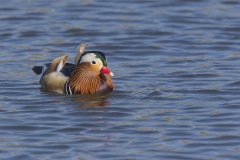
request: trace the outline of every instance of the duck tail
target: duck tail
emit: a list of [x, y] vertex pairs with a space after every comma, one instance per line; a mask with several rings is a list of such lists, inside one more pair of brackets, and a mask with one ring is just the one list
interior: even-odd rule
[[41, 66], [34, 66], [32, 69], [35, 74], [38, 75], [42, 74], [43, 72], [43, 68], [45, 67]]

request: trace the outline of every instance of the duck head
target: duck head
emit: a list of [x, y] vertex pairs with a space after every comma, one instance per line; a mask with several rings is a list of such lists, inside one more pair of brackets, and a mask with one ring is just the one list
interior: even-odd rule
[[86, 64], [88, 63], [90, 67], [91, 70], [99, 73], [107, 75], [114, 76], [113, 72], [110, 71], [107, 66], [107, 60], [103, 52], [97, 51], [86, 51], [88, 52], [84, 52], [80, 58], [78, 64], [77, 62], [78, 66], [80, 64], [86, 63]]

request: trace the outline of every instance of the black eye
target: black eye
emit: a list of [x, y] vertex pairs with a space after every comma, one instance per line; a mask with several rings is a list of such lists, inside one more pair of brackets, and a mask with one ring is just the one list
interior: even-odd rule
[[96, 64], [96, 61], [92, 61], [92, 64]]

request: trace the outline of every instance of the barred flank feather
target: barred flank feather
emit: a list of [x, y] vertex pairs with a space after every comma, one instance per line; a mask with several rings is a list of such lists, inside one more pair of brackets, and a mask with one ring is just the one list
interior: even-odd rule
[[46, 91], [51, 92], [64, 93], [64, 85], [65, 83], [68, 79], [67, 75], [66, 77], [62, 72], [59, 71], [62, 69], [66, 62], [68, 58], [68, 57], [66, 54], [65, 56], [59, 57], [53, 60], [49, 65], [47, 69], [43, 74], [39, 82], [40, 82], [42, 89]]

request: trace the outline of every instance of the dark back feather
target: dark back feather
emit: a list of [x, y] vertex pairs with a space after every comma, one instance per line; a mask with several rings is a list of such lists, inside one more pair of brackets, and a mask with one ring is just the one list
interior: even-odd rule
[[[73, 70], [76, 65], [74, 64], [68, 63], [67, 62], [63, 68], [62, 68], [61, 72], [66, 76], [70, 76], [73, 71]], [[34, 66], [32, 69], [36, 75], [39, 75], [43, 73], [44, 71], [44, 66]], [[47, 69], [50, 65], [50, 63], [46, 64], [45, 65]]]

